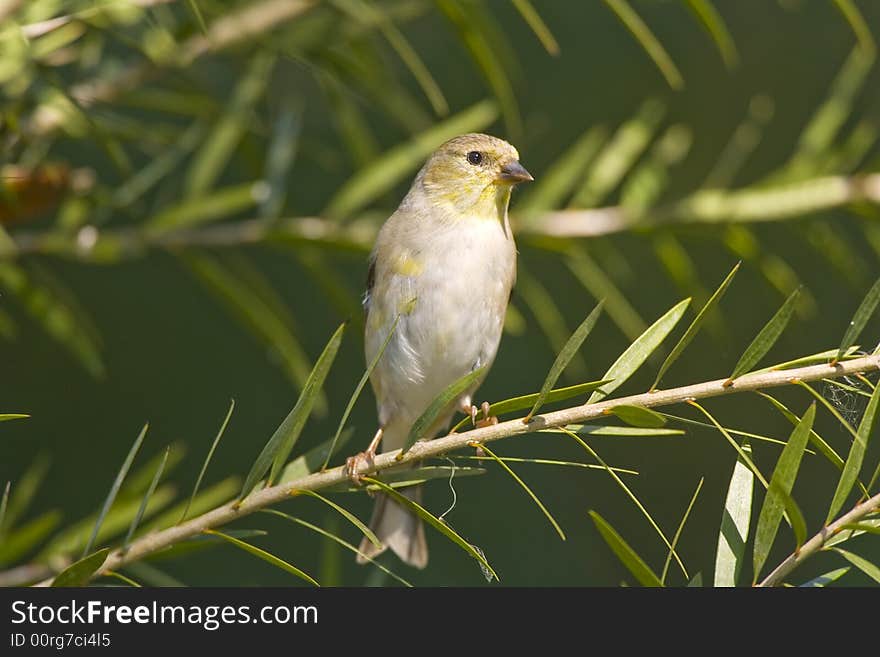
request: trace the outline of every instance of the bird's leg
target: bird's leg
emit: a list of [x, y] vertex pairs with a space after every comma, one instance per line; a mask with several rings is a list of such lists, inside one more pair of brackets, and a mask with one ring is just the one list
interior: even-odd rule
[[[485, 401], [481, 404], [481, 410], [483, 415], [482, 419], [474, 422], [474, 423], [477, 428], [481, 428], [498, 424], [499, 420], [496, 416], [490, 416], [490, 406], [489, 402]], [[475, 414], [476, 408], [472, 407], [474, 414], [471, 419], [475, 418], [476, 412]]]
[[377, 431], [366, 450], [353, 456], [347, 458], [345, 466], [345, 474], [354, 484], [360, 484], [361, 480], [361, 476], [358, 471], [362, 462], [370, 466], [373, 465], [377, 449], [381, 441], [383, 434], [383, 427], [380, 427]]

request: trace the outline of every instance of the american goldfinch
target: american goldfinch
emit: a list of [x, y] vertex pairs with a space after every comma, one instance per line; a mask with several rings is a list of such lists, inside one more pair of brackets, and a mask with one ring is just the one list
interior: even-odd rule
[[[371, 375], [371, 382], [377, 401], [379, 428], [367, 451], [348, 460], [349, 474], [355, 478], [360, 462], [372, 459], [380, 442], [384, 452], [404, 447], [412, 425], [441, 391], [473, 370], [490, 366], [496, 356], [511, 290], [516, 276], [516, 250], [507, 211], [513, 185], [534, 179], [520, 163], [517, 150], [504, 140], [482, 134], [465, 134], [446, 142], [426, 161], [397, 210], [383, 224], [371, 255], [364, 305], [366, 362], [373, 362], [397, 319], [397, 326]], [[366, 539], [360, 545], [361, 554], [373, 558], [389, 547], [406, 563], [422, 569], [429, 558], [421, 519], [380, 493], [370, 526], [382, 544], [381, 548]], [[431, 438], [447, 427], [456, 409], [470, 415], [475, 423], [477, 410], [472, 404], [472, 397], [483, 377], [447, 408], [427, 434]], [[420, 486], [403, 489], [411, 499], [420, 500]]]

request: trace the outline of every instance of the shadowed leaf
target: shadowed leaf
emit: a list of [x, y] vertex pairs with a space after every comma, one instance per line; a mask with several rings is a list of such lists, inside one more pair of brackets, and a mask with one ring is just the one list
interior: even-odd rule
[[13, 563], [23, 555], [26, 554], [42, 542], [55, 528], [60, 522], [62, 517], [60, 511], [54, 510], [44, 513], [16, 528], [14, 532], [3, 540], [0, 544], [0, 564], [8, 564]]
[[842, 556], [853, 565], [876, 582], [880, 584], [880, 567], [861, 556], [839, 548], [831, 548], [836, 552]]
[[541, 407], [556, 382], [568, 364], [581, 347], [583, 343], [594, 327], [600, 315], [603, 303], [601, 300], [590, 314], [584, 319], [565, 344], [557, 356], [547, 375], [537, 399], [522, 422], [527, 425], [531, 418]]
[[113, 483], [102, 508], [97, 517], [94, 527], [82, 553], [83, 558], [89, 554], [95, 542], [102, 524], [114, 502], [117, 494], [140, 448], [148, 429], [149, 424], [145, 424], [138, 435], [128, 453]]
[[202, 480], [218, 444], [224, 433], [233, 412], [235, 405], [234, 398], [230, 403], [229, 409], [217, 433], [207, 454], [195, 483], [194, 487], [182, 514], [179, 522], [183, 522], [186, 518], [193, 500], [197, 496]]
[[698, 497], [704, 482], [704, 477], [701, 477], [682, 518], [672, 540], [672, 548], [668, 551], [661, 576], [661, 581], [665, 584], [667, 572], [671, 561], [674, 549], [677, 544], [689, 516]]
[[817, 587], [824, 587], [833, 582], [839, 579], [849, 571], [851, 567], [843, 567], [827, 572], [812, 579], [800, 585], [800, 587], [812, 588]]
[[657, 412], [642, 406], [630, 405], [619, 405], [609, 410], [609, 412], [631, 426], [645, 428], [658, 428], [662, 427], [666, 424], [666, 420], [664, 416]]
[[587, 403], [593, 403], [607, 396], [625, 382], [645, 361], [656, 350], [667, 335], [671, 332], [683, 315], [691, 300], [687, 298], [672, 308], [647, 329], [627, 348], [602, 377], [604, 379], [611, 379], [611, 383], [607, 384], [592, 394]]
[[481, 564], [496, 580], [500, 581], [497, 575], [481, 552], [476, 549], [443, 521], [434, 516], [420, 505], [406, 497], [384, 482], [368, 477], [363, 477], [363, 482], [376, 486], [404, 507], [409, 509], [428, 524], [448, 538]]
[[251, 492], [258, 482], [271, 467], [267, 485], [276, 482], [310, 414], [315, 401], [333, 362], [341, 342], [346, 324], [342, 324], [332, 336], [310, 374], [294, 407], [266, 444], [248, 474], [239, 497], [243, 499]]
[[595, 511], [588, 512], [601, 536], [624, 565], [630, 572], [644, 587], [662, 587], [663, 583], [644, 561], [617, 532], [614, 528]]
[[381, 547], [381, 542], [369, 528], [353, 514], [331, 500], [311, 490], [298, 490], [293, 492], [294, 495], [307, 495], [323, 502], [337, 511], [362, 532], [365, 537], [369, 540], [377, 547]]
[[143, 518], [154, 492], [162, 476], [168, 457], [171, 447], [167, 447], [151, 481], [143, 497], [139, 508], [129, 527], [128, 532], [122, 544], [122, 550], [125, 551], [133, 536], [135, 531]]
[[707, 315], [718, 303], [737, 272], [741, 263], [737, 263], [731, 271], [705, 304], [662, 364], [651, 389], [656, 389], [661, 379], [668, 369], [695, 337]]
[[203, 530], [205, 534], [216, 536], [280, 569], [285, 571], [317, 587], [320, 586], [316, 580], [306, 573], [295, 566], [264, 550], [230, 535], [214, 530]]
[[51, 585], [53, 587], [76, 587], [85, 585], [104, 563], [111, 550], [107, 547], [82, 558], [65, 569], [54, 578]]
[[566, 540], [565, 534], [555, 519], [538, 497], [519, 476], [515, 474], [507, 464], [484, 445], [479, 443], [474, 445], [486, 453], [502, 467], [527, 493], [532, 499], [549, 521], [562, 540]]
[[552, 33], [530, 1], [531, 0], [513, 0], [514, 6], [531, 29], [549, 54], [554, 55], [559, 55], [559, 47], [557, 42]]
[[50, 460], [46, 453], [39, 453], [22, 475], [16, 479], [8, 500], [6, 511], [5, 521], [0, 521], [0, 534], [5, 529], [13, 527], [19, 518], [26, 512], [41, 486], [49, 470]]
[[[789, 439], [776, 464], [756, 525], [753, 559], [754, 577], [757, 579], [766, 561], [776, 537], [779, 525], [786, 510], [790, 505], [786, 503], [790, 497], [815, 417], [815, 403], [812, 403], [790, 435]], [[788, 514], [793, 527], [797, 527], [796, 514]], [[803, 540], [802, 534], [797, 540], [798, 548]]]
[[833, 0], [835, 5], [840, 11], [852, 29], [859, 43], [860, 47], [866, 54], [873, 55], [876, 51], [876, 43], [867, 22], [854, 1], [855, 0]]
[[880, 300], [880, 278], [872, 286], [860, 304], [849, 324], [841, 342], [834, 360], [840, 360], [844, 355], [856, 341], [870, 318], [873, 314]]
[[282, 483], [296, 480], [320, 469], [322, 465], [347, 443], [355, 431], [351, 427], [342, 432], [334, 446], [334, 439], [328, 439], [287, 464], [280, 477], [278, 483]]
[[687, 0], [687, 5], [715, 43], [727, 68], [731, 69], [737, 66], [739, 59], [738, 53], [732, 37], [723, 19], [710, 0]]
[[[728, 488], [719, 535], [715, 566], [714, 587], [733, 587], [737, 585], [744, 560], [746, 543], [748, 538], [751, 514], [754, 482], [754, 475], [742, 457], [737, 459]], [[751, 446], [745, 440], [740, 447], [745, 454], [751, 454]]]
[[767, 354], [780, 336], [791, 318], [801, 289], [799, 286], [786, 300], [774, 316], [768, 321], [745, 351], [736, 365], [728, 380], [731, 381], [748, 372]]

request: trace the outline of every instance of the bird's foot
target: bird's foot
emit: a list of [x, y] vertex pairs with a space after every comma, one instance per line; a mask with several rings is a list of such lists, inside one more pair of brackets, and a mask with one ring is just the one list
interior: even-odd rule
[[[481, 405], [481, 409], [483, 416], [480, 420], [475, 420], [475, 412], [472, 416], [472, 420], [476, 428], [482, 428], [498, 424], [499, 420], [496, 416], [490, 415], [490, 404], [485, 400]], [[475, 407], [472, 407], [473, 411], [477, 411]]]
[[362, 464], [366, 464], [368, 468], [372, 468], [374, 464], [377, 449], [381, 441], [384, 429], [380, 427], [366, 450], [353, 456], [347, 458], [344, 470], [346, 476], [356, 485], [362, 484], [362, 476], [359, 472]]

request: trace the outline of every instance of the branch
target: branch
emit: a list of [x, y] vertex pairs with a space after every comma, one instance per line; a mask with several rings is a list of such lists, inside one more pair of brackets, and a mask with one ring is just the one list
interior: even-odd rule
[[[673, 222], [690, 223], [751, 222], [781, 220], [862, 201], [880, 205], [880, 173], [861, 176], [831, 176], [782, 185], [771, 189], [709, 190], [698, 192], [672, 205], [655, 209], [648, 214], [618, 206], [593, 209], [571, 209], [549, 212], [529, 220], [512, 218], [517, 234], [557, 237], [592, 237], [620, 232], [637, 227], [653, 227]], [[275, 240], [333, 244], [366, 251], [371, 247], [378, 229], [378, 222], [369, 217], [343, 222], [317, 217], [296, 217], [277, 220], [252, 219], [174, 231], [157, 232], [140, 227], [101, 230], [89, 225], [72, 235], [55, 231], [13, 234], [12, 244], [0, 244], [0, 258], [36, 253], [62, 255], [86, 261], [102, 260], [109, 252], [114, 258], [137, 257], [152, 248], [171, 249], [185, 247], [231, 247]]]
[[823, 548], [828, 540], [843, 530], [846, 524], [857, 522], [875, 511], [880, 510], [880, 492], [869, 499], [859, 504], [846, 514], [822, 530], [806, 542], [780, 564], [761, 582], [756, 586], [763, 587], [772, 587], [782, 582], [784, 578], [807, 559], [815, 554]]
[[[824, 364], [789, 370], [759, 372], [741, 377], [725, 388], [726, 378], [672, 389], [639, 394], [628, 397], [572, 407], [535, 416], [526, 425], [521, 418], [490, 426], [417, 443], [401, 457], [400, 450], [379, 454], [371, 465], [361, 460], [356, 473], [362, 475], [377, 473], [393, 467], [410, 464], [466, 447], [473, 442], [486, 443], [543, 429], [588, 421], [607, 416], [614, 407], [622, 404], [659, 407], [696, 399], [720, 396], [791, 384], [796, 381], [811, 381], [845, 376], [880, 369], [880, 355], [871, 355], [830, 365]], [[110, 553], [102, 567], [94, 576], [119, 569], [146, 556], [202, 533], [286, 500], [301, 490], [319, 490], [349, 481], [344, 467], [314, 473], [293, 481], [255, 491], [239, 504], [234, 500], [186, 522], [142, 537], [132, 542], [125, 551], [117, 549]], [[47, 579], [39, 585], [48, 585], [52, 579]]]

